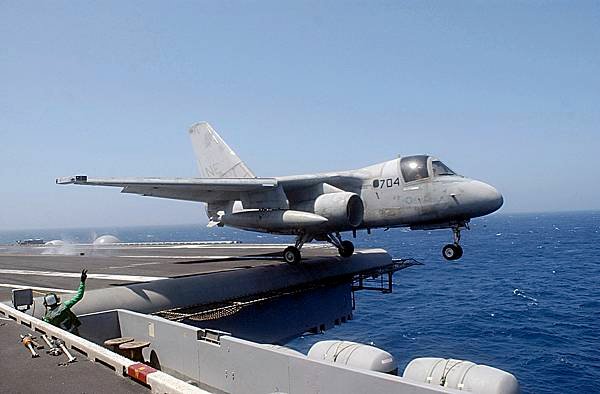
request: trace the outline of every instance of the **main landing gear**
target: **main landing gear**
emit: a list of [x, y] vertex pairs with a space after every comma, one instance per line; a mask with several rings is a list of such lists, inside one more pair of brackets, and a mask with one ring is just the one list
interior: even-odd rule
[[451, 261], [461, 258], [463, 254], [463, 250], [459, 243], [461, 235], [460, 236], [461, 226], [456, 226], [452, 227], [454, 239], [454, 243], [445, 245], [442, 249], [442, 254], [445, 259]]
[[337, 248], [339, 253], [341, 257], [351, 257], [354, 252], [354, 246], [352, 242], [347, 240], [342, 240], [339, 232], [334, 233], [326, 235], [326, 241], [332, 244]]
[[300, 263], [301, 259], [301, 255], [300, 250], [306, 242], [311, 242], [314, 237], [310, 235], [303, 234], [298, 235], [294, 246], [290, 246], [284, 249], [283, 256], [284, 261], [290, 264], [296, 264]]
[[284, 261], [290, 264], [298, 264], [301, 260], [301, 255], [300, 250], [304, 244], [311, 241], [316, 238], [319, 240], [329, 242], [337, 248], [341, 257], [350, 257], [354, 252], [354, 246], [352, 242], [347, 240], [342, 240], [339, 231], [335, 233], [326, 234], [319, 236], [315, 236], [303, 234], [298, 236], [296, 240], [295, 246], [290, 246], [285, 249], [283, 253], [283, 257]]
[[285, 249], [283, 253], [283, 257], [284, 261], [290, 264], [296, 264], [300, 263], [301, 259], [301, 254], [299, 248], [298, 248], [294, 246], [290, 246]]

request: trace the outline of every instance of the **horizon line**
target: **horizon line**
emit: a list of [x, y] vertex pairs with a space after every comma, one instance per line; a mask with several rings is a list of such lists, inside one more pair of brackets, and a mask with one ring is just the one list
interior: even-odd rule
[[[55, 227], [33, 227], [6, 229], [0, 227], [0, 232], [42, 231], [61, 230], [82, 230], [105, 229], [122, 229], [146, 227], [163, 227], [186, 226], [202, 226], [202, 228], [206, 228], [207, 220], [203, 220], [198, 222], [186, 223], [137, 224], [127, 225], [118, 224], [116, 225], [95, 225], [77, 226]], [[499, 212], [479, 218], [473, 218], [477, 220], [490, 217], [501, 216], [519, 215], [554, 214], [577, 213], [596, 212], [600, 212], [600, 208], [596, 208], [594, 209], [581, 209], [569, 210], [547, 211], [527, 211], [505, 212]], [[227, 228], [245, 231], [249, 231], [231, 227]]]

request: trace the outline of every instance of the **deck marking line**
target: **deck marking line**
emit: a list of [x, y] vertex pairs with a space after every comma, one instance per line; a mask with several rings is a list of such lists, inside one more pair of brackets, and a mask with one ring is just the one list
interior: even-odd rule
[[[79, 272], [67, 272], [45, 271], [23, 270], [0, 269], [0, 274], [25, 275], [60, 277], [79, 278], [82, 274]], [[139, 276], [137, 275], [123, 275], [101, 274], [96, 274], [88, 273], [87, 277], [91, 279], [126, 281], [153, 281], [165, 279], [169, 279], [166, 277]]]
[[221, 255], [211, 256], [204, 255], [198, 256], [188, 255], [174, 256], [152, 255], [125, 255], [121, 256], [115, 256], [121, 258], [136, 258], [143, 259], [141, 258], [154, 259], [195, 259], [229, 259], [252, 260], [262, 260], [267, 259], [276, 260], [281, 260], [281, 257], [275, 256], [262, 256], [258, 255], [252, 256], [235, 256], [237, 255], [225, 256]]
[[12, 284], [0, 283], [0, 287], [3, 287], [17, 289], [30, 289], [34, 290], [47, 292], [66, 293], [76, 293], [76, 291], [72, 290], [63, 289], [55, 288], [49, 288], [43, 287], [29, 286]]

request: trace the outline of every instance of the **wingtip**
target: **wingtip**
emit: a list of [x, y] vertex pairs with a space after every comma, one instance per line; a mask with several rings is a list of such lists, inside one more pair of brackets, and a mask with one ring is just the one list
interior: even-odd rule
[[66, 184], [70, 184], [75, 182], [75, 178], [73, 177], [59, 177], [55, 179], [55, 183], [61, 185]]
[[83, 183], [87, 182], [87, 176], [85, 175], [75, 175], [77, 176], [59, 177], [55, 179], [56, 184], [65, 185], [63, 184], [68, 184]]

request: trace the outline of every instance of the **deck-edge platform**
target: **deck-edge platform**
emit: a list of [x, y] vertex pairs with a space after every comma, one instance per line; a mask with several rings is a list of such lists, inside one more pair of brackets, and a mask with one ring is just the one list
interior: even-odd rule
[[[109, 370], [113, 370], [118, 376], [136, 378], [127, 372], [137, 363], [83, 338], [76, 336], [25, 313], [19, 311], [4, 304], [0, 303], [0, 314], [24, 326], [33, 331], [60, 339], [64, 341], [67, 348], [76, 350], [78, 358], [82, 352], [87, 359], [105, 367]], [[161, 371], [156, 371], [149, 374], [143, 383], [149, 386], [153, 393], [189, 393], [208, 394], [208, 392], [178, 379]]]

